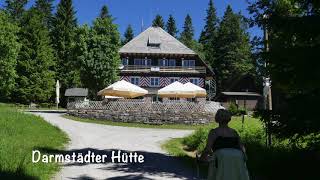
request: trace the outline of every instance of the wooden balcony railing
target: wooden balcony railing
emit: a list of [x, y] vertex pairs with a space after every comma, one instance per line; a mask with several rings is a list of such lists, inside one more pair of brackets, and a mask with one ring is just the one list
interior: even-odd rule
[[177, 66], [152, 66], [134, 65], [125, 65], [121, 67], [121, 72], [136, 73], [147, 73], [151, 72], [176, 73], [198, 73], [205, 74], [206, 72], [206, 67], [202, 66], [189, 67]]

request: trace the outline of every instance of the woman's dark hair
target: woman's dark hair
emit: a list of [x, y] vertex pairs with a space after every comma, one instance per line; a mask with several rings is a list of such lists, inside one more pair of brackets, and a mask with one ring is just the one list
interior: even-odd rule
[[215, 116], [215, 120], [217, 123], [228, 124], [230, 121], [232, 116], [230, 112], [227, 110], [223, 109], [220, 109], [216, 112]]

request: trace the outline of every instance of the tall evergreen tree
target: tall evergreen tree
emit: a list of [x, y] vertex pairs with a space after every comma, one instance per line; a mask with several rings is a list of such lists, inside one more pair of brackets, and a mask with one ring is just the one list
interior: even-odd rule
[[52, 69], [54, 65], [54, 57], [53, 50], [50, 44], [49, 32], [47, 28], [44, 23], [43, 17], [35, 10], [31, 9], [25, 13], [21, 20], [22, 24], [24, 24], [19, 34], [20, 41], [22, 45], [21, 50], [18, 57], [17, 70], [18, 75], [15, 92], [16, 102], [26, 103], [35, 102], [48, 102], [52, 96], [55, 88], [54, 72]]
[[[77, 20], [75, 16], [75, 12], [72, 4], [72, 0], [61, 0], [58, 6], [56, 14], [53, 20], [52, 38], [53, 42], [53, 47], [54, 47], [57, 60], [57, 65], [56, 69], [57, 73], [57, 79], [59, 79], [61, 83], [61, 91], [64, 92], [67, 88], [80, 86], [80, 80], [79, 63], [76, 62], [75, 53], [75, 44], [74, 40], [75, 36], [75, 32], [77, 25]], [[62, 98], [62, 103], [64, 102], [65, 98]]]
[[44, 19], [45, 23], [50, 30], [53, 16], [52, 12], [53, 10], [53, 0], [36, 0], [35, 3], [35, 7], [34, 5], [35, 9], [37, 9], [44, 17]]
[[117, 71], [120, 64], [120, 59], [118, 51], [120, 46], [120, 36], [116, 26], [113, 22], [112, 16], [108, 14], [102, 18], [100, 16], [94, 21], [91, 29], [86, 25], [80, 28], [77, 37], [77, 49], [79, 49], [78, 59], [81, 63], [81, 78], [84, 85], [89, 88], [90, 92], [92, 98], [95, 98], [98, 91], [109, 85], [117, 80]]
[[4, 4], [5, 10], [11, 17], [14, 21], [15, 21], [19, 20], [22, 16], [22, 15], [25, 10], [24, 8], [28, 1], [29, 0], [5, 0], [5, 6]]
[[176, 37], [178, 32], [176, 25], [176, 23], [174, 17], [170, 14], [166, 25], [166, 29], [168, 33], [174, 37]]
[[194, 28], [192, 24], [192, 20], [190, 15], [188, 13], [187, 15], [184, 22], [183, 31], [181, 33], [180, 37], [180, 41], [186, 45], [187, 47], [192, 48], [194, 44], [194, 38], [193, 40], [194, 34]]
[[109, 13], [109, 11], [107, 7], [107, 6], [104, 5], [101, 10], [100, 13], [99, 17], [102, 18], [111, 18], [112, 17]]
[[217, 73], [217, 80], [218, 90], [221, 91], [228, 90], [228, 86], [233, 80], [239, 76], [252, 73], [254, 70], [254, 65], [253, 61], [251, 57], [251, 47], [249, 43], [249, 37], [243, 26], [242, 18], [239, 14], [235, 14], [230, 6], [227, 7], [220, 25], [218, 31], [216, 43], [216, 48], [215, 61], [213, 62], [213, 66]]
[[216, 15], [216, 10], [215, 8], [212, 0], [210, 0], [208, 6], [206, 20], [205, 18], [206, 23], [202, 32], [201, 33], [199, 40], [199, 42], [203, 45], [203, 49], [205, 56], [206, 61], [211, 65], [212, 65], [214, 61], [215, 47], [214, 48], [215, 42], [217, 40], [215, 40], [217, 33], [217, 29], [218, 19]]
[[[249, 11], [252, 15], [255, 24], [262, 29], [266, 28], [268, 33], [268, 42], [261, 39], [260, 44], [268, 43], [269, 51], [260, 48], [259, 54], [263, 63], [267, 63], [267, 76], [271, 77], [272, 83], [272, 90], [273, 104], [272, 113], [276, 115], [277, 126], [273, 126], [272, 132], [276, 135], [290, 137], [293, 142], [305, 143], [313, 141], [308, 147], [317, 147], [318, 141], [315, 135], [310, 134], [312, 140], [299, 141], [296, 138], [306, 134], [313, 133], [317, 134], [320, 130], [320, 123], [318, 114], [319, 110], [320, 92], [320, 85], [319, 81], [320, 73], [320, 67], [319, 63], [320, 55], [320, 10], [319, 1], [300, 0], [282, 1], [267, 1], [261, 0], [255, 1], [251, 0]], [[318, 174], [310, 171], [305, 179], [311, 179]]]
[[163, 18], [161, 15], [157, 14], [155, 18], [152, 23], [152, 26], [155, 27], [162, 27], [160, 28], [164, 29], [165, 25]]
[[11, 93], [15, 86], [16, 71], [16, 67], [17, 59], [20, 47], [21, 46], [19, 42], [18, 43], [18, 38], [17, 34], [19, 30], [19, 28], [14, 24], [9, 21], [9, 19], [8, 15], [3, 12], [0, 11], [0, 100], [8, 100]]
[[123, 45], [127, 43], [134, 38], [134, 35], [133, 30], [131, 25], [129, 24], [124, 34], [124, 40], [122, 42]]

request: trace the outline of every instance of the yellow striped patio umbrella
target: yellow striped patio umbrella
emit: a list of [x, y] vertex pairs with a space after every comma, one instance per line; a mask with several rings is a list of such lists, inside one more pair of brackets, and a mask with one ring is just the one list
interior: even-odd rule
[[172, 83], [165, 87], [159, 90], [158, 89], [158, 94], [160, 97], [177, 98], [191, 98], [195, 97], [196, 94], [192, 91], [188, 90], [183, 84], [177, 81], [173, 83]]
[[207, 93], [205, 89], [198, 86], [190, 82], [187, 83], [183, 85], [183, 86], [190, 91], [194, 92], [195, 93], [195, 97], [206, 97]]
[[116, 82], [113, 84], [98, 92], [98, 95], [103, 96], [116, 96], [126, 98], [133, 98], [146, 95], [147, 93], [148, 95], [148, 91], [138, 86], [123, 80]]

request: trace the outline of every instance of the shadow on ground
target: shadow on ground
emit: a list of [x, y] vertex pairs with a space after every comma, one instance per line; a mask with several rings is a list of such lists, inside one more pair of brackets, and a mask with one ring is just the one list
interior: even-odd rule
[[23, 170], [17, 170], [16, 172], [4, 171], [0, 171], [0, 179], [3, 180], [17, 180], [21, 179], [26, 180], [36, 180], [40, 179], [32, 176], [30, 176], [25, 174]]
[[[171, 156], [159, 153], [150, 152], [142, 151], [133, 151], [144, 156], [144, 163], [112, 163], [111, 160], [112, 151], [118, 152], [119, 149], [106, 149], [102, 150], [90, 148], [78, 149], [71, 150], [67, 151], [43, 148], [34, 148], [42, 152], [40, 153], [55, 154], [72, 155], [73, 153], [77, 154], [82, 153], [82, 156], [86, 154], [90, 151], [91, 153], [108, 156], [107, 161], [105, 166], [101, 166], [99, 169], [107, 171], [112, 171], [123, 172], [125, 176], [113, 177], [107, 179], [114, 180], [120, 179], [127, 180], [134, 180], [138, 179], [147, 180], [151, 180], [143, 175], [154, 175], [160, 177], [173, 178], [192, 179], [196, 179], [196, 169], [192, 168], [191, 166], [187, 166], [181, 158]], [[64, 166], [84, 166], [89, 164], [87, 163], [76, 163], [72, 163], [64, 164]], [[73, 179], [90, 180], [95, 178], [87, 176], [81, 176]], [[125, 150], [121, 150], [122, 153], [131, 153]], [[125, 175], [125, 173], [132, 173], [129, 175]]]
[[248, 159], [247, 163], [251, 179], [256, 180], [305, 180], [320, 179], [319, 171], [320, 153], [315, 151], [307, 150], [301, 150], [289, 148], [290, 147], [286, 148], [274, 145], [274, 147], [269, 148], [257, 142], [248, 142], [246, 145]]

